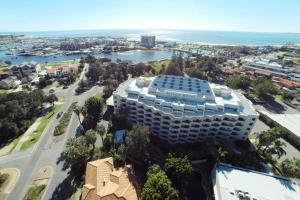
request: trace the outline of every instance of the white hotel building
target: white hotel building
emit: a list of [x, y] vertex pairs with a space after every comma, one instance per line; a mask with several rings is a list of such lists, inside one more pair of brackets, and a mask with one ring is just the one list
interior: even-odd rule
[[258, 114], [253, 107], [251, 102], [245, 98], [242, 94], [227, 87], [210, 83], [201, 79], [164, 75], [160, 75], [155, 77], [147, 78], [142, 77], [138, 78], [130, 79], [121, 84], [113, 94], [114, 109], [124, 107], [128, 109], [128, 116], [127, 120], [129, 124], [140, 123], [149, 126], [151, 133], [171, 143], [189, 143], [200, 141], [209, 138], [213, 138], [219, 141], [226, 140], [246, 140], [248, 135], [254, 124], [258, 116]]

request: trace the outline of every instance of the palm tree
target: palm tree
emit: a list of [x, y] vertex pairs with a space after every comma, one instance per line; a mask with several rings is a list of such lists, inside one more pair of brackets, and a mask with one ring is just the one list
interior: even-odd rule
[[102, 145], [104, 140], [104, 136], [106, 133], [106, 127], [105, 129], [104, 125], [100, 124], [97, 124], [96, 129], [97, 133], [100, 135], [102, 143]]
[[80, 117], [80, 116], [82, 112], [82, 108], [77, 105], [76, 104], [73, 110], [77, 116], [80, 123], [81, 126], [82, 124]]
[[273, 152], [274, 153], [276, 154], [278, 159], [279, 159], [284, 155], [286, 155], [286, 152], [283, 147], [286, 147], [286, 144], [283, 142], [279, 140], [276, 140], [271, 148]]

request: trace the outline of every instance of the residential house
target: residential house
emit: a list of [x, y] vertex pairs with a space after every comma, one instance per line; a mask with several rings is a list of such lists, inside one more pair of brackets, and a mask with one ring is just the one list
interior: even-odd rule
[[19, 65], [13, 65], [11, 68], [12, 74], [15, 75], [19, 74], [28, 75], [33, 73], [37, 73], [36, 72], [37, 63], [35, 62], [25, 62]]
[[112, 156], [108, 158], [102, 159], [90, 162], [88, 162], [86, 170], [85, 184], [82, 190], [82, 200], [138, 200], [137, 189], [136, 191], [135, 185], [136, 181], [132, 171], [132, 167], [129, 165], [123, 168], [115, 169]]
[[74, 66], [64, 65], [65, 66], [56, 67], [52, 67], [48, 69], [47, 70], [47, 76], [51, 78], [57, 78], [68, 77], [78, 69]]

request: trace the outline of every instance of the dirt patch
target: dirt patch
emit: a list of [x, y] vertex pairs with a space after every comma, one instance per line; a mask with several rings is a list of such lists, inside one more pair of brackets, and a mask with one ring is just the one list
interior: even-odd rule
[[8, 178], [3, 185], [0, 190], [0, 199], [4, 198], [2, 197], [6, 197], [6, 195], [12, 191], [19, 178], [20, 174], [20, 173], [19, 169], [15, 168], [3, 168], [5, 169], [1, 169], [0, 172], [4, 174], [8, 174]]
[[53, 143], [58, 143], [63, 140], [63, 139], [65, 135], [66, 134], [61, 134], [63, 135], [54, 136], [53, 139]]
[[5, 146], [0, 149], [0, 156], [3, 156], [9, 154], [11, 150], [14, 146], [14, 145], [15, 144], [11, 143]]

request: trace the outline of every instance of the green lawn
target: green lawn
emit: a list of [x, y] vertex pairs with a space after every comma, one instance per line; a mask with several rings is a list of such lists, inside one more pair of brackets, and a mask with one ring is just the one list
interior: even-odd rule
[[47, 185], [40, 185], [38, 186], [34, 186], [29, 188], [24, 198], [24, 200], [37, 200], [41, 199], [42, 195], [43, 192], [46, 186]]
[[11, 148], [9, 153], [11, 153], [15, 148], [19, 142], [21, 138], [22, 134], [21, 136], [19, 136], [12, 141], [13, 145], [13, 147]]
[[62, 106], [63, 105], [55, 105], [55, 107], [53, 111], [49, 113], [41, 119], [41, 121], [37, 128], [34, 132], [35, 133], [31, 133], [31, 139], [23, 143], [21, 147], [21, 150], [24, 150], [29, 148], [38, 141], [40, 137], [45, 129], [47, 125], [53, 117], [56, 117], [57, 113], [58, 113]]
[[4, 94], [8, 92], [9, 90], [4, 89], [0, 89], [0, 94]]
[[275, 98], [276, 100], [283, 101], [284, 100], [282, 95], [276, 95]]

